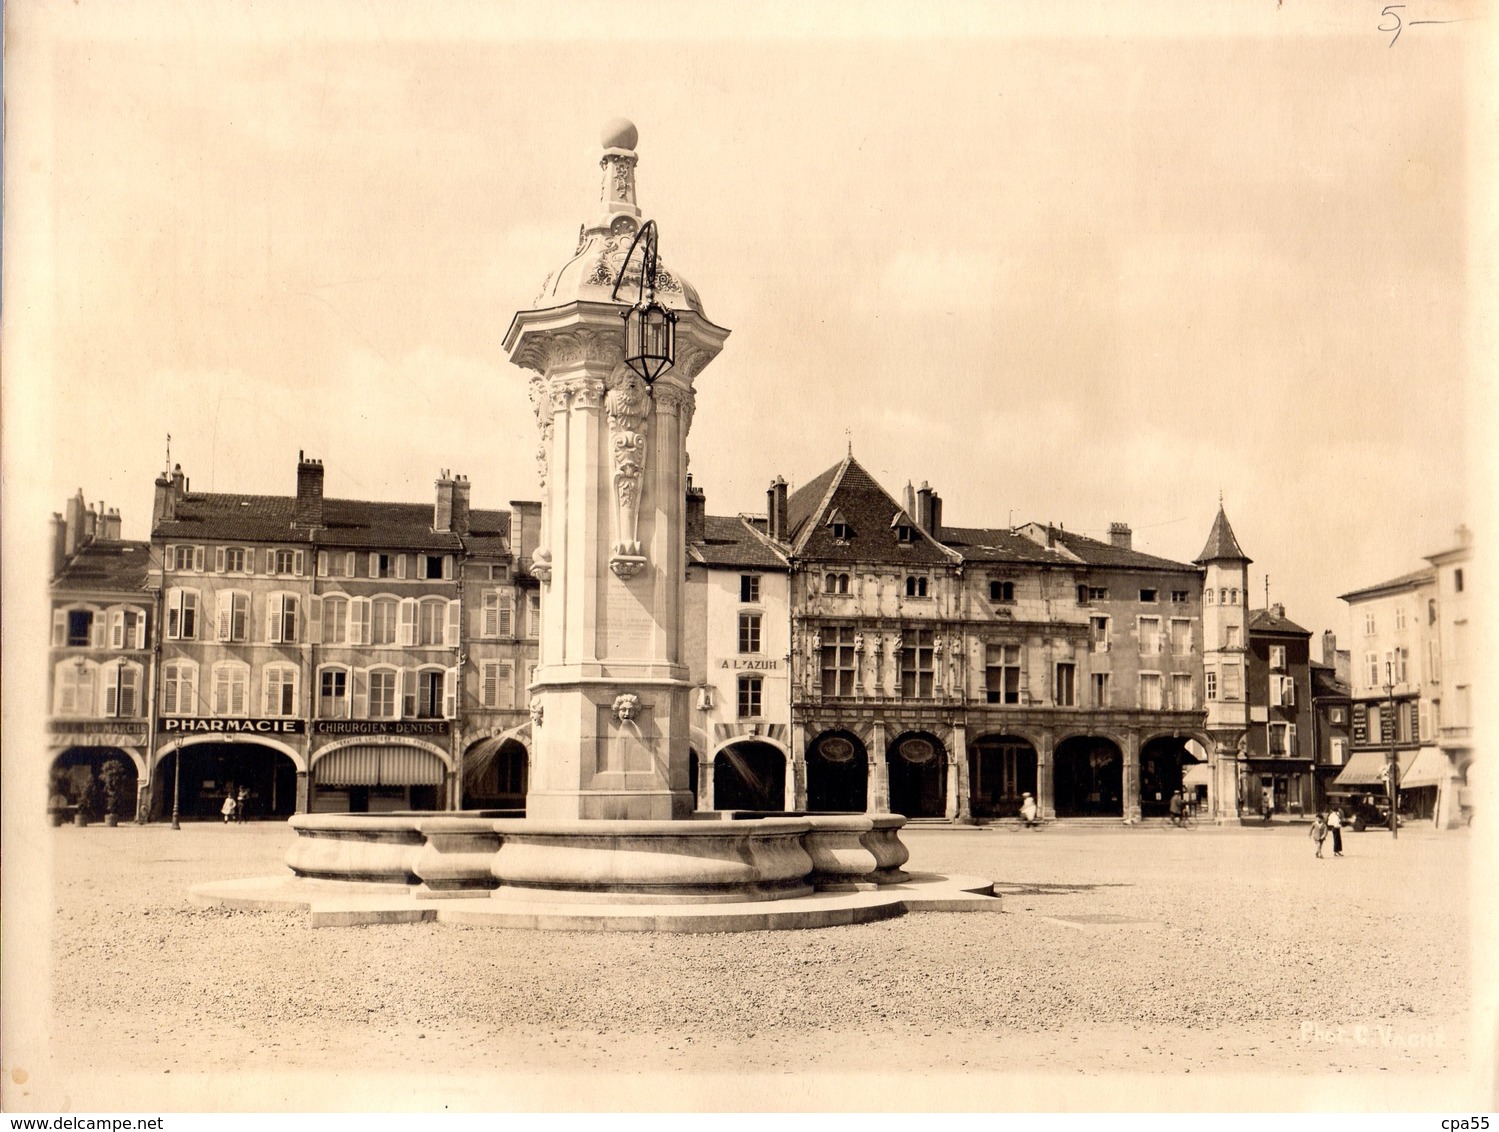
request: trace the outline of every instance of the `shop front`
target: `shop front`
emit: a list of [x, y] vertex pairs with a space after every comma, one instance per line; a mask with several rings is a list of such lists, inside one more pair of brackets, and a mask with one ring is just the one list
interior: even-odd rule
[[411, 810], [438, 810], [447, 808], [449, 757], [442, 743], [451, 733], [448, 721], [415, 721], [409, 722], [315, 721], [314, 735], [324, 741], [312, 752], [310, 812], [379, 813]]
[[1310, 760], [1278, 758], [1274, 759], [1249, 759], [1243, 765], [1240, 803], [1242, 815], [1246, 817], [1257, 815], [1267, 820], [1277, 816], [1308, 817], [1316, 810]]

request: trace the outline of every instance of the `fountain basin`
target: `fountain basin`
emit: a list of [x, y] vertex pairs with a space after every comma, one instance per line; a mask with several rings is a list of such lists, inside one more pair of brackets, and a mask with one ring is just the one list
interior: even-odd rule
[[456, 813], [298, 815], [289, 821], [297, 836], [285, 859], [296, 876], [321, 881], [374, 882], [407, 887], [426, 898], [486, 895], [505, 901], [674, 904], [765, 901], [898, 883], [907, 878], [901, 867], [910, 856], [898, 836], [905, 819], [897, 815], [794, 815], [729, 821], [535, 820]]

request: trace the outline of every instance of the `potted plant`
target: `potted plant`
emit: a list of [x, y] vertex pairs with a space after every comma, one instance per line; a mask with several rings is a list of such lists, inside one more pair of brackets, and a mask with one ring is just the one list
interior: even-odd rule
[[103, 796], [105, 825], [109, 827], [117, 826], [119, 805], [124, 796], [127, 773], [124, 765], [118, 758], [110, 758], [101, 768], [99, 781]]
[[67, 812], [70, 806], [67, 791], [66, 776], [56, 771], [51, 778], [47, 808], [49, 821], [53, 827], [60, 827], [67, 818]]

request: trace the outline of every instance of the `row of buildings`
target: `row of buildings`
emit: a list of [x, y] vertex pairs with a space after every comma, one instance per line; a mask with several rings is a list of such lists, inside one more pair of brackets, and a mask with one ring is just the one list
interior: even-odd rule
[[[1248, 560], [1221, 508], [1200, 557], [1184, 564], [1140, 552], [1121, 522], [1101, 541], [1045, 524], [995, 528], [949, 526], [930, 487], [891, 495], [851, 455], [793, 492], [779, 478], [769, 487], [764, 515], [709, 516], [703, 490], [688, 486], [686, 618], [693, 684], [692, 769], [700, 809], [867, 810], [960, 820], [1012, 816], [1030, 792], [1046, 817], [1139, 819], [1162, 815], [1179, 787], [1216, 816], [1310, 812], [1333, 791], [1354, 791], [1382, 731], [1368, 676], [1325, 636], [1321, 664], [1310, 657], [1310, 635], [1277, 608], [1249, 610]], [[121, 540], [119, 513], [86, 506], [81, 491], [54, 520], [51, 759], [55, 792], [79, 800], [110, 758], [125, 762], [141, 820], [216, 815], [225, 793], [246, 791], [251, 815], [416, 808], [519, 808], [525, 804], [531, 725], [527, 691], [536, 662], [543, 582], [532, 572], [540, 504], [514, 501], [507, 512], [471, 509], [467, 479], [442, 473], [430, 503], [396, 504], [324, 498], [322, 463], [300, 458], [294, 496], [194, 493], [179, 467], [156, 480], [150, 542]], [[1470, 757], [1447, 745], [1449, 786]], [[1447, 676], [1461, 671], [1454, 629]], [[1411, 743], [1427, 742], [1411, 707]]]

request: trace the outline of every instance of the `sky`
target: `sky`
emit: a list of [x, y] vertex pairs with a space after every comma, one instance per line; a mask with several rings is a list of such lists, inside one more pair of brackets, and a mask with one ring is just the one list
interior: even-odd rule
[[771, 478], [802, 484], [851, 451], [892, 491], [926, 480], [942, 495], [948, 524], [992, 527], [1046, 520], [1103, 538], [1111, 520], [1130, 523], [1138, 549], [1188, 562], [1201, 550], [1221, 498], [1251, 566], [1254, 604], [1269, 590], [1306, 629], [1348, 631], [1341, 593], [1417, 568], [1483, 506], [1467, 456], [1486, 451], [1486, 403], [1474, 374], [1475, 292], [1478, 21], [1404, 28], [1393, 44], [1374, 9], [1351, 4], [1074, 6], [1040, 14], [1020, 5], [749, 6], [725, 16], [680, 5], [314, 5], [28, 4], [9, 9], [6, 428], [8, 521], [39, 529], [75, 490], [122, 510], [126, 537], [147, 538], [153, 481], [170, 450], [196, 490], [291, 494], [299, 451], [324, 460], [329, 496], [426, 501], [441, 468], [469, 475], [476, 507], [536, 497], [534, 418], [501, 338], [596, 210], [600, 126], [620, 114], [639, 126], [639, 203], [660, 227], [662, 260], [697, 286], [710, 319], [733, 331], [721, 356], [699, 377], [690, 466], [712, 512], [762, 511]]

